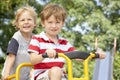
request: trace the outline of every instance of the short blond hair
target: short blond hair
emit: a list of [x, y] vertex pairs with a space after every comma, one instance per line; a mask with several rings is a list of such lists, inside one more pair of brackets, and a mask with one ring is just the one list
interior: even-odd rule
[[26, 11], [30, 12], [30, 13], [34, 20], [34, 21], [36, 25], [37, 16], [37, 12], [36, 14], [35, 8], [32, 7], [28, 5], [26, 6], [24, 6], [18, 9], [15, 14], [15, 20], [13, 22], [13, 26], [15, 26], [18, 30], [17, 25], [18, 27], [18, 22], [19, 18], [23, 12], [24, 13]]
[[40, 14], [41, 22], [43, 22], [47, 19], [52, 15], [55, 16], [56, 20], [62, 20], [64, 22], [66, 18], [66, 11], [62, 6], [55, 4], [47, 4], [43, 9], [41, 13]]

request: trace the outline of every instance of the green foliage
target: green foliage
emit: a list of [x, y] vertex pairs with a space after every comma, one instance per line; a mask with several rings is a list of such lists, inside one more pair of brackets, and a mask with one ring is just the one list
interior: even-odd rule
[[[2, 72], [3, 66], [4, 64], [3, 63], [5, 60], [5, 58], [0, 56], [0, 73], [3, 73]], [[0, 74], [0, 78], [1, 78], [1, 74]]]
[[[0, 72], [2, 72], [3, 66], [4, 65], [0, 63]], [[0, 79], [2, 77], [0, 73]]]
[[113, 68], [114, 66], [113, 73], [114, 80], [119, 80], [120, 78], [120, 64], [119, 66], [120, 62], [119, 59], [120, 61], [120, 56], [119, 58], [120, 54], [120, 53], [116, 53], [114, 57], [114, 63], [112, 64], [114, 64]]

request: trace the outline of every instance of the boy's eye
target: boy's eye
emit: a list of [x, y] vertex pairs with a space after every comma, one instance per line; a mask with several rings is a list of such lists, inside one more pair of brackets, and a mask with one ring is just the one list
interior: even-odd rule
[[22, 21], [24, 21], [24, 19], [19, 20]]
[[30, 17], [28, 20], [32, 20]]
[[[52, 23], [50, 20], [48, 23]], [[55, 23], [61, 23], [59, 21]]]
[[50, 20], [48, 23], [52, 23]]
[[57, 22], [55, 23], [59, 23], [61, 22]]

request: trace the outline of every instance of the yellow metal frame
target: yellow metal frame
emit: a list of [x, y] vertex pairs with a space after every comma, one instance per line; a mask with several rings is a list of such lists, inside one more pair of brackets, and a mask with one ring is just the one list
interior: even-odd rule
[[88, 67], [88, 61], [94, 57], [96, 55], [92, 53], [91, 53], [89, 57], [84, 61], [84, 77], [80, 77], [80, 78], [73, 77], [72, 68], [72, 62], [68, 57], [63, 54], [59, 54], [59, 57], [63, 57], [67, 62], [68, 70], [68, 80], [89, 80], [89, 76]]
[[[62, 57], [66, 60], [68, 68], [68, 80], [89, 80], [88, 66], [88, 62], [91, 58], [95, 56], [96, 55], [91, 53], [89, 57], [84, 61], [84, 77], [80, 77], [80, 78], [73, 77], [72, 68], [72, 62], [67, 56], [62, 53], [59, 53], [58, 56], [61, 57]], [[8, 80], [12, 80], [10, 79], [16, 78], [16, 80], [19, 80], [20, 76], [20, 69], [23, 67], [28, 66], [32, 67], [34, 66], [30, 63], [23, 63], [21, 64], [17, 67], [16, 72], [15, 74], [11, 75], [6, 79]]]
[[20, 77], [20, 71], [22, 67], [27, 67], [25, 66], [32, 67], [34, 66], [30, 63], [22, 63], [17, 67], [16, 72], [16, 73], [11, 75], [6, 79], [8, 80], [12, 80], [10, 79], [16, 78], [16, 80], [21, 80], [19, 79]]

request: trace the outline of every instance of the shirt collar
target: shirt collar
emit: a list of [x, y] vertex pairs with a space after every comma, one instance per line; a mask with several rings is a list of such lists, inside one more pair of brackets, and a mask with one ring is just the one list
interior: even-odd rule
[[[51, 41], [46, 35], [44, 31], [40, 33], [40, 37], [47, 41], [51, 42]], [[58, 41], [59, 43], [64, 42], [66, 42], [66, 40], [60, 36], [58, 34]]]

